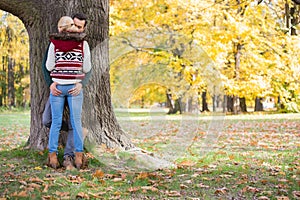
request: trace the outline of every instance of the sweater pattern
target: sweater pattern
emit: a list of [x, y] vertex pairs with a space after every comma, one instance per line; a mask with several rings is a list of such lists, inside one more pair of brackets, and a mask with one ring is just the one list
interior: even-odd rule
[[55, 47], [55, 69], [51, 72], [50, 76], [53, 78], [66, 79], [83, 79], [85, 75], [82, 71], [83, 59], [83, 41], [63, 40], [51, 40]]

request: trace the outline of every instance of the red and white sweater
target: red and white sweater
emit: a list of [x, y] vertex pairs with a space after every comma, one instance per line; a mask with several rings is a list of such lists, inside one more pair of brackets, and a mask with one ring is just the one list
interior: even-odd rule
[[88, 44], [86, 41], [62, 40], [51, 40], [50, 47], [49, 45], [48, 55], [46, 63], [46, 67], [51, 73], [52, 80], [57, 83], [63, 85], [69, 84], [73, 84], [79, 82], [84, 78], [84, 74], [91, 70], [91, 63], [90, 52]]

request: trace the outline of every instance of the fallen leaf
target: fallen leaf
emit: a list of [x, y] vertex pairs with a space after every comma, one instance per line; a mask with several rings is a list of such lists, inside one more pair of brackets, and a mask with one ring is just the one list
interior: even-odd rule
[[277, 195], [276, 199], [279, 200], [289, 200], [289, 197], [285, 196], [282, 196], [278, 197]]
[[149, 177], [149, 173], [145, 172], [141, 172], [137, 177], [137, 179], [145, 179]]
[[28, 184], [28, 186], [34, 188], [38, 189], [41, 188], [41, 185], [35, 183], [32, 183]]
[[187, 185], [181, 184], [180, 183], [180, 188], [183, 189], [187, 189], [189, 187]]
[[22, 192], [17, 193], [19, 192], [15, 192], [11, 195], [14, 197], [28, 197], [28, 195], [26, 191], [20, 191]]
[[180, 197], [181, 196], [180, 192], [176, 191], [168, 191], [166, 192], [167, 196], [172, 197]]
[[265, 196], [261, 196], [257, 199], [260, 200], [269, 200], [271, 199]]
[[248, 192], [250, 192], [255, 193], [260, 191], [260, 190], [254, 187], [248, 186], [247, 186], [243, 188], [242, 191], [243, 193]]
[[145, 190], [149, 190], [153, 192], [155, 192], [159, 190], [155, 187], [151, 186], [142, 186], [141, 189]]
[[124, 181], [122, 180], [124, 179], [120, 178], [117, 177], [113, 179], [113, 182], [119, 182]]
[[70, 195], [70, 193], [68, 192], [64, 192], [56, 191], [55, 194], [60, 197], [65, 197]]
[[48, 191], [49, 186], [50, 185], [46, 184], [43, 190], [43, 193], [47, 193]]
[[294, 197], [300, 199], [300, 191], [294, 191], [292, 192], [294, 196]]
[[34, 178], [29, 178], [30, 183], [31, 182], [44, 183], [44, 181], [37, 177], [32, 177]]
[[94, 174], [93, 173], [93, 177], [100, 179], [103, 178], [105, 174], [104, 173], [104, 172], [100, 170], [96, 170]]
[[209, 188], [211, 187], [202, 183], [195, 185], [200, 188]]
[[223, 195], [227, 193], [228, 193], [229, 190], [225, 187], [221, 188], [220, 188], [215, 191], [215, 194], [218, 195]]
[[27, 184], [27, 182], [22, 180], [18, 182], [21, 183], [21, 184], [26, 186]]
[[33, 169], [35, 170], [41, 170], [43, 169], [39, 166], [38, 166]]
[[195, 165], [195, 162], [188, 160], [187, 160], [180, 162], [178, 165], [178, 167], [191, 167]]
[[104, 194], [105, 196], [106, 192], [101, 192], [94, 194], [96, 193], [93, 193], [89, 192], [88, 194], [93, 197], [95, 198], [99, 198], [100, 199]]
[[192, 184], [194, 182], [191, 180], [185, 180], [184, 183], [188, 184]]
[[85, 192], [80, 192], [76, 195], [76, 199], [77, 198], [89, 199], [89, 195], [84, 193]]
[[130, 192], [136, 192], [141, 188], [137, 187], [131, 187], [127, 190]]

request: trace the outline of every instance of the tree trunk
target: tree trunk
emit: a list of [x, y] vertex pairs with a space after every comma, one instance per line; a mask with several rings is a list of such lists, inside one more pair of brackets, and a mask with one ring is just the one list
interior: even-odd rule
[[289, 4], [286, 0], [285, 7], [285, 13], [286, 23], [286, 27], [289, 31], [290, 25], [290, 9]]
[[255, 107], [254, 111], [263, 111], [263, 105], [261, 101], [262, 101], [262, 98], [256, 97], [255, 102]]
[[192, 113], [193, 111], [193, 98], [191, 97], [189, 97], [186, 104], [186, 110], [185, 108], [186, 112]]
[[292, 5], [294, 6], [290, 9], [291, 23], [291, 35], [297, 35], [297, 29], [295, 27], [299, 22], [299, 10], [297, 10], [297, 6], [296, 5]]
[[172, 114], [176, 113], [175, 110], [175, 104], [172, 98], [172, 95], [170, 90], [169, 89], [166, 93], [167, 101], [166, 103], [168, 108], [169, 108], [168, 114]]
[[214, 94], [212, 98], [213, 106], [213, 112], [216, 112], [217, 110], [218, 103], [217, 102], [218, 97], [215, 95]]
[[88, 128], [89, 132], [88, 138], [99, 144], [105, 144], [108, 148], [121, 147], [125, 149], [134, 147], [128, 136], [121, 128], [117, 121], [112, 107], [111, 100], [108, 50], [109, 6], [109, 0], [26, 0], [22, 1], [16, 0], [0, 0], [0, 9], [7, 11], [20, 18], [23, 22], [29, 34], [30, 46], [30, 53], [31, 113], [31, 123], [30, 134], [28, 142], [29, 147], [35, 149], [46, 149], [48, 141], [48, 130], [42, 126], [41, 120], [45, 104], [49, 96], [49, 89], [43, 79], [41, 63], [49, 41], [48, 34], [53, 32], [57, 32], [57, 22], [60, 17], [64, 15], [71, 15], [78, 12], [85, 13], [88, 18], [88, 24], [86, 32], [88, 36], [87, 39], [91, 50], [92, 62], [92, 74], [91, 79], [88, 85], [84, 90], [84, 100], [82, 120], [84, 127]]
[[0, 96], [0, 107], [5, 106], [6, 90], [7, 81], [6, 76], [6, 70], [7, 60], [7, 56], [2, 56], [2, 71], [0, 73], [0, 87], [1, 91]]
[[9, 108], [14, 107], [15, 107], [15, 96], [14, 79], [14, 67], [15, 63], [13, 58], [11, 56], [13, 51], [10, 43], [12, 42], [12, 31], [9, 26], [6, 29], [7, 39], [8, 45], [9, 43], [8, 52], [8, 58], [7, 56], [8, 61], [7, 65], [8, 73], [7, 81], [8, 91], [8, 104]]
[[233, 97], [231, 96], [227, 96], [227, 111], [229, 112], [233, 112], [234, 110], [234, 104]]
[[[241, 52], [243, 45], [239, 43], [236, 45], [235, 62], [235, 78], [236, 82], [239, 82], [240, 72], [240, 62]], [[233, 98], [233, 112], [234, 114], [238, 114], [240, 111], [240, 103], [239, 99], [240, 100], [238, 96], [236, 95], [234, 95]]]
[[227, 106], [227, 102], [228, 104], [227, 100], [228, 102], [227, 95], [224, 95], [223, 98], [223, 104], [222, 105], [223, 109], [223, 113], [226, 113], [228, 111]]
[[241, 112], [247, 112], [247, 109], [246, 100], [243, 96], [243, 98], [240, 98], [240, 106]]
[[209, 111], [207, 101], [207, 93], [208, 92], [204, 91], [202, 93], [202, 112]]
[[8, 85], [7, 83], [8, 89], [8, 104], [9, 108], [14, 107], [15, 107], [15, 90], [14, 83], [15, 81], [14, 76], [14, 72], [15, 62], [13, 58], [9, 57], [8, 60]]
[[176, 112], [177, 114], [178, 110], [181, 115], [183, 112], [182, 100], [181, 99], [183, 98], [179, 98], [175, 100], [175, 114]]

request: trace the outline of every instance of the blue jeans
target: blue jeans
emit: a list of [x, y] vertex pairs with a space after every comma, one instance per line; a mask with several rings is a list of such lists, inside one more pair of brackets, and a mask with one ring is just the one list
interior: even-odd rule
[[74, 144], [75, 152], [83, 152], [83, 140], [82, 127], [81, 118], [83, 98], [83, 92], [81, 91], [79, 95], [75, 96], [70, 95], [67, 91], [75, 87], [75, 84], [69, 85], [57, 85], [57, 89], [61, 90], [63, 92], [59, 96], [55, 96], [50, 93], [50, 99], [52, 118], [52, 122], [50, 130], [49, 141], [48, 143], [49, 153], [57, 152], [58, 142], [60, 129], [62, 124], [63, 110], [64, 109], [65, 97], [67, 98], [69, 108], [70, 112], [70, 117], [71, 125], [73, 129]]
[[[68, 124], [68, 132], [66, 144], [64, 151], [64, 157], [68, 155], [69, 156], [75, 157], [74, 152], [74, 144], [73, 129], [71, 125], [70, 119], [69, 117]], [[50, 102], [50, 98], [48, 98], [47, 103], [46, 101], [45, 107], [42, 118], [42, 121], [43, 125], [49, 128], [51, 127], [52, 120], [51, 107]]]

